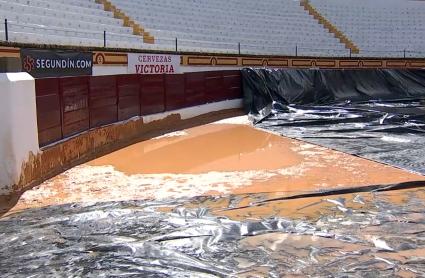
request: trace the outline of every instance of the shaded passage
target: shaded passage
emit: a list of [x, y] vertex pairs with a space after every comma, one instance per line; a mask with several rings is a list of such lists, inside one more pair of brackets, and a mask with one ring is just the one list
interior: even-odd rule
[[425, 275], [425, 189], [420, 187], [398, 191], [357, 193], [333, 196], [322, 196], [292, 200], [277, 200], [280, 193], [237, 195], [222, 197], [204, 197], [157, 202], [131, 201], [90, 204], [75, 204], [28, 210], [0, 219], [0, 272], [7, 277], [81, 276], [86, 277], [112, 276], [127, 277], [223, 277], [231, 275], [242, 277], [260, 276], [279, 277], [286, 275], [311, 275], [317, 277], [333, 276], [338, 277], [409, 277]]
[[244, 69], [243, 76], [246, 108], [256, 120], [257, 126], [290, 137], [302, 139], [306, 141], [392, 165], [420, 173], [425, 175], [425, 111], [424, 107], [425, 91], [425, 71], [416, 70], [258, 70]]

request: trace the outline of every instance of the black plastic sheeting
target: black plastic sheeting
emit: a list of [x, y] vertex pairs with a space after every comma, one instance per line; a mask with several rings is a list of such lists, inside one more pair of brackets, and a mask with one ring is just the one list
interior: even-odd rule
[[[291, 219], [273, 216], [256, 220], [252, 212], [246, 217], [252, 220], [235, 221], [223, 216], [215, 216], [202, 206], [207, 201], [211, 202], [219, 197], [207, 197], [166, 202], [131, 201], [90, 204], [73, 204], [28, 210], [0, 219], [0, 277], [281, 277], [287, 275], [296, 275], [316, 277], [385, 277], [425, 275], [425, 207], [423, 186], [400, 194], [404, 198], [403, 205], [389, 202], [385, 192], [364, 193], [336, 196], [323, 196], [319, 203], [313, 199], [309, 207], [323, 203], [327, 204], [320, 217], [311, 219]], [[274, 207], [278, 206], [277, 200], [270, 200], [258, 194], [252, 198], [260, 201], [254, 206], [263, 206], [272, 203]], [[184, 206], [193, 203], [202, 204], [199, 208], [188, 209]], [[229, 207], [237, 196], [228, 196]], [[163, 207], [172, 207], [169, 213]], [[231, 211], [239, 208], [230, 206]]]
[[425, 175], [425, 70], [330, 70], [308, 69], [283, 69], [279, 70], [261, 69], [242, 69], [245, 108], [253, 118], [257, 126], [290, 137], [299, 139], [416, 172]]

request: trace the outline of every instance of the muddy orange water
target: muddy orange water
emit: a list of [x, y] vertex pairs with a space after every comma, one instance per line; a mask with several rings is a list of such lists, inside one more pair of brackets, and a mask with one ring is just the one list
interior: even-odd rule
[[415, 180], [424, 180], [422, 176], [367, 160], [300, 141], [287, 138], [256, 129], [246, 124], [237, 124], [215, 123], [180, 131], [135, 144], [85, 164], [75, 167], [35, 188], [25, 192], [13, 210], [74, 202], [88, 202], [135, 199], [162, 199], [208, 195], [240, 194], [270, 192], [284, 195], [315, 191], [330, 188], [376, 184], [387, 184]]
[[303, 159], [295, 150], [288, 148], [288, 144], [279, 136], [249, 127], [245, 125], [224, 125], [214, 124], [192, 129], [160, 138], [139, 143], [93, 161], [87, 164], [92, 166], [113, 165], [116, 170], [129, 174], [156, 174], [165, 173], [188, 174], [196, 174], [208, 172], [224, 172], [256, 170], [270, 170], [284, 168], [302, 163]]

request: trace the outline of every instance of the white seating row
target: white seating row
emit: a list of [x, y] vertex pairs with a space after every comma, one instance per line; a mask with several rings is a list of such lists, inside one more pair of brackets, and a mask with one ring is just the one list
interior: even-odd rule
[[348, 52], [343, 44], [325, 29], [311, 16], [304, 10], [299, 1], [287, 0], [266, 0], [259, 2], [255, 0], [216, 0], [212, 1], [194, 0], [182, 0], [178, 1], [166, 0], [112, 0], [113, 4], [134, 19], [155, 37], [156, 44], [168, 47], [175, 45], [176, 38], [180, 47], [193, 47], [202, 49], [213, 49], [234, 52], [240, 43], [242, 52], [248, 52], [254, 54], [268, 54], [295, 55], [295, 48], [305, 49], [305, 53], [315, 53], [327, 56], [331, 53], [336, 55], [347, 54]]
[[350, 38], [360, 49], [360, 56], [397, 57], [402, 57], [405, 55], [409, 57], [425, 57], [425, 46], [425, 1], [389, 0], [311, 0], [310, 3], [323, 15]]
[[[104, 46], [104, 31], [106, 34], [107, 46], [119, 48], [139, 48], [143, 47], [143, 37], [134, 35], [132, 28], [124, 27], [122, 20], [114, 18], [113, 13], [104, 11], [103, 6], [94, 2], [85, 0], [0, 0], [0, 19], [3, 23], [7, 18], [9, 35], [9, 40], [18, 42], [29, 43], [63, 45], [88, 46]], [[1, 28], [1, 40], [5, 40], [4, 28]]]
[[[102, 5], [93, 0], [0, 0], [0, 21], [8, 20], [9, 40], [28, 43], [86, 46], [103, 46], [103, 33], [106, 32], [107, 46], [119, 48], [138, 48], [174, 51], [177, 43], [178, 50], [187, 51], [237, 53], [240, 49], [242, 53], [254, 54], [295, 55], [334, 56], [348, 56], [349, 52], [342, 43], [318, 23], [300, 4], [299, 0], [178, 0], [112, 0], [111, 2], [146, 29], [155, 39], [155, 45], [143, 43], [142, 37], [134, 35], [132, 28], [124, 27], [122, 20], [114, 18], [113, 14], [104, 10]], [[312, 5], [360, 47], [360, 56], [424, 57], [425, 33], [425, 1], [390, 0], [309, 0]], [[5, 38], [4, 30], [0, 27], [0, 41]]]

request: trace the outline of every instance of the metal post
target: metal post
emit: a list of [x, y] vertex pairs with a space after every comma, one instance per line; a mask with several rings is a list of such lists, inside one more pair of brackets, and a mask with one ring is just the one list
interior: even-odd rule
[[241, 55], [241, 44], [242, 43], [238, 42], [238, 54]]
[[104, 44], [105, 49], [106, 47], [106, 29], [103, 34]]
[[351, 59], [352, 55], [352, 50], [350, 46], [349, 51], [349, 56]]
[[8, 22], [6, 18], [5, 20], [5, 24], [4, 22], [5, 26], [5, 38], [7, 42], [9, 40], [8, 33]]
[[296, 58], [298, 55], [298, 47], [296, 43], [295, 54]]
[[179, 39], [175, 38], [175, 51], [178, 52], [178, 40]]
[[404, 49], [404, 58], [406, 58], [406, 49]]

